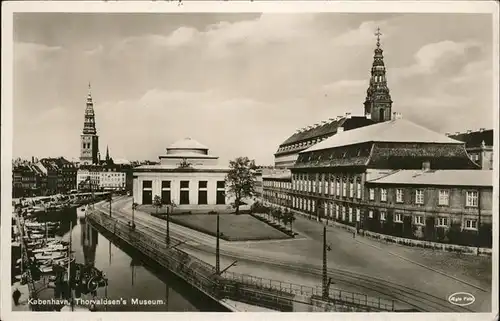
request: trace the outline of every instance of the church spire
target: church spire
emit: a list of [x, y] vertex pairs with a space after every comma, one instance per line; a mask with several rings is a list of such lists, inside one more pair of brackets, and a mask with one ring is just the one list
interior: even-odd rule
[[93, 134], [95, 135], [97, 133], [95, 125], [95, 117], [93, 105], [93, 101], [91, 93], [91, 86], [89, 81], [87, 100], [86, 104], [85, 117], [84, 123], [83, 134]]
[[109, 147], [107, 144], [106, 153], [106, 161], [109, 161], [110, 157], [109, 156]]
[[365, 115], [370, 116], [373, 121], [380, 122], [386, 121], [391, 119], [391, 114], [392, 102], [388, 86], [387, 87], [386, 70], [383, 58], [383, 50], [381, 49], [380, 38], [381, 34], [379, 27], [374, 35], [377, 37], [376, 48], [374, 51], [374, 58], [371, 73], [370, 83], [364, 105], [365, 107]]

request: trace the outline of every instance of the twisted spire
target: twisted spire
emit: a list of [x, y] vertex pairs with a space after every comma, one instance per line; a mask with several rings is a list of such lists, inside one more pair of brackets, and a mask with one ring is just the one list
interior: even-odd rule
[[383, 51], [381, 47], [380, 40], [381, 33], [378, 27], [375, 34], [377, 40], [374, 52], [373, 62], [371, 70], [371, 75], [369, 87], [367, 90], [367, 94], [364, 105], [365, 105], [365, 115], [370, 115], [372, 120], [379, 121], [383, 121], [390, 120], [391, 116], [391, 112], [392, 102], [388, 86], [387, 87], [386, 70], [384, 62]]

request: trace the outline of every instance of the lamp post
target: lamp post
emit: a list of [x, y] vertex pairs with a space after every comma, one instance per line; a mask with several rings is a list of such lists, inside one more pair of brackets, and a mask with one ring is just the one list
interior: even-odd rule
[[328, 244], [327, 246], [326, 235], [327, 231], [326, 230], [326, 225], [324, 225], [323, 232], [323, 257], [322, 278], [322, 295], [323, 299], [328, 299], [329, 295], [329, 287], [331, 283], [331, 279], [328, 279], [327, 272], [327, 252], [331, 250], [330, 246]]
[[217, 214], [217, 219], [216, 238], [216, 274], [220, 274], [220, 248], [219, 239], [220, 235], [219, 230], [219, 214]]
[[167, 210], [166, 227], [166, 243], [168, 247], [170, 244], [169, 227], [169, 206], [167, 206], [166, 210]]
[[112, 216], [112, 193], [110, 190], [109, 199], [109, 215], [111, 219]]

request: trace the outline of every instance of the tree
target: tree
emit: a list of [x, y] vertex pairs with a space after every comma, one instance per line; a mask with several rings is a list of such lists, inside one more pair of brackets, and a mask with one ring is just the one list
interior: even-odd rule
[[229, 163], [230, 170], [226, 177], [227, 190], [228, 194], [234, 196], [234, 203], [233, 205], [236, 211], [236, 214], [239, 214], [239, 208], [244, 198], [255, 196], [255, 185], [256, 181], [255, 174], [256, 168], [255, 161], [251, 160], [247, 157], [239, 157]]
[[163, 206], [161, 197], [157, 195], [156, 194], [153, 201], [153, 205], [156, 209], [156, 214], [158, 214], [158, 210]]

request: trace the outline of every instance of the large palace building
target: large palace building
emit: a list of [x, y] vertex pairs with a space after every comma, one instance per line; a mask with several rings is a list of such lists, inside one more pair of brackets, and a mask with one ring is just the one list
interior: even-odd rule
[[485, 131], [474, 135], [453, 137], [438, 133], [404, 119], [400, 113], [392, 112], [392, 102], [388, 87], [378, 31], [377, 40], [370, 81], [364, 106], [364, 117], [353, 117], [347, 115], [296, 133], [281, 144], [275, 156], [277, 169], [271, 174], [263, 174], [263, 198], [265, 202], [288, 208], [297, 213], [306, 215], [326, 222], [331, 221], [369, 231], [403, 237], [457, 243], [478, 246], [491, 246], [493, 175], [491, 170], [485, 169], [491, 156], [484, 156], [492, 141]]

